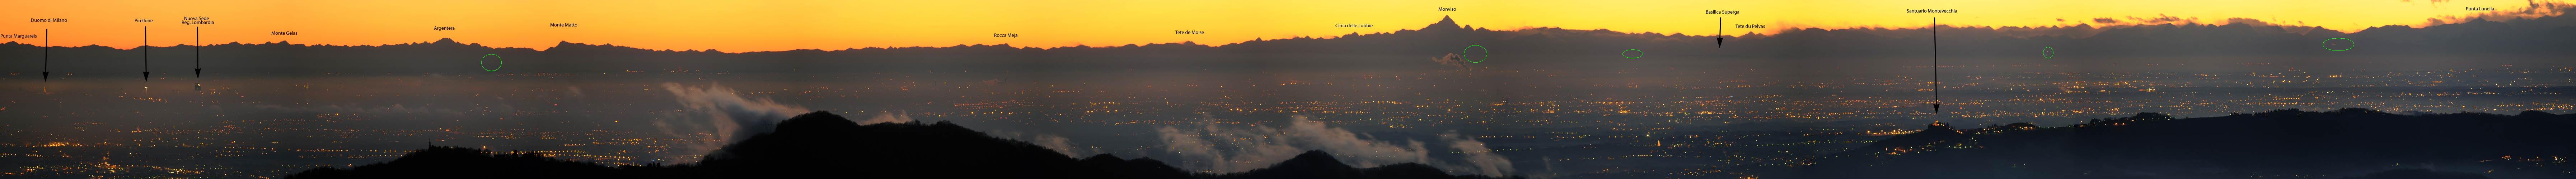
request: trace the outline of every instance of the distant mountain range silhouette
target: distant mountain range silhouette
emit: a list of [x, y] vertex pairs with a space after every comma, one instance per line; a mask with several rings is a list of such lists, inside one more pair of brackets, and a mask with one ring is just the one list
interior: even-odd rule
[[1933, 179], [1956, 178], [2077, 178], [2100, 179], [2146, 178], [2483, 178], [2536, 179], [2545, 178], [2576, 178], [2576, 166], [2566, 162], [2576, 156], [2576, 116], [2529, 111], [2514, 116], [2477, 113], [2402, 115], [2356, 108], [2317, 112], [2292, 109], [2217, 117], [2178, 119], [2157, 113], [2143, 113], [2131, 117], [2100, 119], [2062, 127], [2045, 127], [2024, 123], [1958, 130], [1944, 123], [1929, 124], [1924, 131], [1894, 137], [1839, 154], [1798, 170], [1799, 178], [1910, 178]]
[[457, 147], [432, 147], [416, 151], [391, 161], [348, 168], [318, 168], [284, 177], [300, 179], [342, 178], [969, 178], [1088, 178], [1155, 179], [1207, 178], [1216, 179], [1327, 178], [1435, 179], [1490, 177], [1451, 175], [1427, 165], [1408, 163], [1366, 168], [1348, 166], [1322, 151], [1310, 151], [1270, 167], [1240, 173], [1208, 174], [1186, 172], [1150, 158], [1127, 160], [1106, 154], [1077, 159], [1026, 142], [997, 138], [944, 121], [930, 124], [910, 123], [886, 123], [861, 125], [828, 112], [813, 112], [780, 122], [773, 132], [754, 136], [723, 147], [698, 163], [681, 165], [609, 166], [586, 162], [561, 160], [524, 152], [495, 152]]
[[[480, 73], [476, 58], [494, 53], [508, 60], [501, 73], [586, 73], [680, 69], [719, 71], [799, 73], [960, 69], [1055, 72], [1149, 70], [1326, 69], [1339, 70], [1364, 69], [1439, 70], [1457, 68], [1422, 59], [1463, 52], [1467, 45], [1485, 46], [1492, 57], [1472, 67], [1548, 67], [1552, 68], [1631, 67], [1619, 64], [1648, 63], [1656, 67], [1757, 67], [1795, 69], [1870, 71], [1877, 66], [1928, 66], [1932, 53], [1931, 30], [1919, 28], [1790, 29], [1776, 34], [1757, 34], [1738, 37], [1541, 28], [1498, 30], [1459, 25], [1446, 18], [1419, 29], [1318, 38], [1260, 39], [1214, 47], [1193, 42], [1052, 48], [1015, 47], [1008, 44], [749, 52], [647, 50], [613, 45], [564, 42], [546, 49], [496, 48], [444, 39], [420, 43], [367, 46], [302, 45], [288, 42], [215, 44], [204, 49], [205, 67], [212, 74], [359, 74]], [[2096, 27], [2087, 24], [2064, 27], [1973, 27], [1939, 26], [1944, 64], [2212, 64], [2357, 65], [2379, 67], [2491, 67], [2497, 65], [2576, 66], [2576, 61], [2562, 59], [2576, 54], [2576, 25], [2576, 17], [2548, 16], [2500, 21], [2477, 19], [2424, 27], [2384, 26], [2346, 33], [2314, 27], [2279, 25], [2244, 18], [2230, 24], [2163, 24]], [[140, 52], [97, 46], [54, 48], [54, 72], [94, 74], [133, 74], [141, 64]], [[28, 44], [0, 43], [0, 65], [31, 73], [37, 71], [39, 47]], [[154, 71], [188, 71], [194, 50], [153, 50]], [[2330, 38], [2347, 38], [2356, 43], [2350, 51], [2328, 51], [2321, 43]], [[1620, 58], [1625, 49], [1639, 49], [1647, 56], [1633, 60]], [[2054, 58], [2041, 58], [2041, 48], [2055, 49]], [[2537, 8], [2567, 8], [2563, 4], [2533, 5]], [[1728, 47], [1717, 47], [1719, 37], [1727, 37]]]

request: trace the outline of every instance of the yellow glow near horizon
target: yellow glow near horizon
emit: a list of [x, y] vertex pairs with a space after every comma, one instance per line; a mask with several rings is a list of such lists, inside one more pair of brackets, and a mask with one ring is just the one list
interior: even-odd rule
[[[2503, 12], [2524, 9], [2532, 2], [2516, 0], [2457, 0], [2441, 2], [2285, 0], [2081, 1], [2014, 0], [1945, 1], [1863, 0], [1731, 1], [1472, 1], [1452, 0], [1420, 1], [1346, 0], [1288, 1], [1195, 1], [1173, 0], [1098, 1], [1006, 1], [984, 0], [898, 1], [702, 1], [634, 0], [507, 1], [501, 0], [432, 1], [333, 1], [311, 0], [265, 1], [196, 0], [188, 1], [30, 1], [6, 3], [0, 14], [14, 22], [0, 22], [0, 34], [39, 34], [50, 28], [54, 47], [96, 45], [126, 48], [142, 45], [142, 27], [151, 26], [151, 45], [164, 46], [194, 43], [193, 28], [203, 27], [205, 44], [289, 41], [304, 44], [372, 45], [423, 42], [443, 38], [498, 47], [547, 48], [561, 41], [655, 49], [714, 49], [732, 52], [986, 44], [1011, 44], [1030, 47], [1096, 46], [1193, 41], [1203, 44], [1230, 44], [1259, 38], [1322, 37], [1416, 29], [1449, 15], [1463, 25], [1501, 30], [1546, 27], [1703, 35], [1719, 33], [1718, 17], [1726, 17], [1726, 24], [1762, 24], [1766, 29], [1725, 29], [1727, 34], [1770, 33], [1789, 28], [1922, 27], [1934, 16], [1953, 26], [2062, 26], [2093, 23], [2092, 18], [2161, 17], [2197, 18], [2196, 23], [2215, 24], [2230, 18], [2252, 18], [2278, 24], [2318, 26], [2347, 32], [2375, 26], [2425, 24], [2429, 18], [2485, 13], [2462, 7], [2493, 7]], [[215, 25], [181, 25], [182, 17], [213, 17]], [[1906, 9], [1957, 9], [1960, 13], [1902, 13]], [[1333, 24], [1375, 24], [1369, 28], [1333, 28]], [[1704, 10], [1742, 11], [1740, 15], [1702, 14]], [[26, 19], [60, 18], [71, 22], [27, 22]], [[11, 38], [4, 41], [42, 43], [38, 38]], [[547, 27], [548, 23], [578, 23], [581, 27]], [[1176, 30], [1198, 30], [1208, 34], [1179, 35]], [[300, 35], [270, 35], [271, 31], [294, 31]], [[433, 26], [458, 27], [453, 31], [434, 31]], [[1022, 37], [991, 37], [997, 33], [1016, 33]], [[138, 18], [156, 20], [150, 23], [130, 22]], [[1458, 11], [1436, 11], [1444, 6]]]

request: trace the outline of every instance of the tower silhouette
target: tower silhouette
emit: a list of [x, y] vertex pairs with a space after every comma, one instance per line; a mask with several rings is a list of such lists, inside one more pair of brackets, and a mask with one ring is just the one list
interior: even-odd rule
[[1939, 72], [1940, 66], [1938, 59], [1939, 46], [1938, 41], [1938, 34], [1939, 24], [1936, 17], [1933, 17], [1931, 26], [1927, 27], [1931, 30], [1932, 48], [1932, 64], [1931, 69], [1933, 74], [1931, 78], [1933, 82], [1931, 88], [1933, 96], [1932, 107], [1935, 114], [1940, 114], [1942, 109], [1942, 103], [1939, 92], [1941, 86]]
[[44, 38], [43, 57], [42, 70], [40, 70], [40, 81], [49, 81], [51, 72], [50, 71], [50, 29], [44, 29]]
[[148, 81], [152, 78], [149, 77], [150, 73], [149, 62], [149, 46], [150, 48], [149, 39], [149, 29], [146, 25], [143, 29], [143, 46], [137, 48], [142, 50], [143, 55], [142, 62], [143, 60], [142, 72], [142, 76], [144, 81]]

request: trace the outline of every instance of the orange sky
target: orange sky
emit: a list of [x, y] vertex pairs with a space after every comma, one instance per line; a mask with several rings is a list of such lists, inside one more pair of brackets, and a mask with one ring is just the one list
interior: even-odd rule
[[[2252, 18], [2280, 24], [2319, 26], [2347, 32], [2382, 25], [2424, 25], [2428, 18], [2477, 14], [2462, 7], [2494, 7], [2504, 12], [2524, 9], [2532, 3], [2522, 0], [2453, 0], [2444, 2], [2385, 0], [2181, 0], [2145, 1], [1989, 0], [1924, 1], [1916, 0], [1618, 1], [1437, 0], [1433, 1], [1343, 0], [1270, 1], [1174, 0], [1024, 1], [961, 0], [845, 1], [749, 1], [589, 0], [539, 1], [479, 0], [449, 1], [303, 0], [263, 1], [196, 0], [182, 1], [70, 0], [0, 2], [0, 34], [37, 34], [52, 28], [53, 46], [99, 45], [128, 48], [143, 44], [143, 26], [150, 26], [153, 46], [194, 43], [193, 28], [203, 28], [205, 43], [292, 41], [307, 44], [370, 45], [422, 42], [442, 38], [501, 47], [547, 48], [559, 41], [617, 45], [651, 49], [716, 49], [731, 52], [987, 44], [1047, 47], [1082, 45], [1100, 46], [1195, 41], [1204, 44], [1224, 44], [1256, 39], [1382, 32], [1419, 28], [1444, 16], [1454, 17], [1460, 24], [1499, 29], [1543, 26], [1702, 35], [1720, 32], [1719, 16], [1729, 24], [1762, 24], [1770, 29], [1724, 29], [1728, 34], [1767, 33], [1793, 27], [1921, 27], [1932, 17], [1941, 17], [1943, 24], [1970, 26], [2047, 26], [2092, 23], [2090, 19], [2169, 16], [2195, 18], [2201, 23], [2222, 23], [2228, 18]], [[182, 17], [213, 17], [214, 25], [182, 25]], [[1960, 13], [1903, 13], [1907, 9], [1957, 9]], [[1373, 23], [1370, 28], [1336, 28], [1333, 24]], [[1705, 10], [1742, 11], [1739, 15], [1703, 14]], [[547, 27], [548, 23], [578, 23], [581, 27]], [[0, 40], [40, 44], [41, 38]], [[47, 18], [67, 19], [71, 22], [27, 22]], [[1172, 34], [1176, 30], [1197, 30], [1207, 34]], [[1017, 38], [991, 37], [996, 33], [1017, 33]], [[300, 35], [270, 35], [271, 31], [294, 31]], [[432, 30], [440, 26], [459, 28], [453, 31]], [[153, 19], [151, 23], [131, 22], [138, 18]], [[1444, 6], [1458, 11], [1436, 11]]]

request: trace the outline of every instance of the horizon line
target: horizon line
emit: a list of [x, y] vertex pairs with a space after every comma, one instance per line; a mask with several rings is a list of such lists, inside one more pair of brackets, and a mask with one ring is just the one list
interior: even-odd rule
[[[207, 45], [257, 45], [280, 44], [310, 46], [362, 47], [427, 44], [445, 41], [466, 45], [496, 49], [523, 48], [542, 52], [568, 44], [622, 47], [643, 50], [681, 52], [714, 52], [732, 54], [766, 52], [782, 52], [807, 50], [836, 51], [874, 49], [941, 48], [987, 46], [1000, 46], [1020, 48], [1051, 49], [1074, 48], [1113, 48], [1127, 46], [1174, 45], [1194, 45], [1206, 47], [1222, 47], [1260, 41], [1299, 39], [1336, 39], [1344, 37], [1391, 34], [1403, 32], [1417, 32], [1429, 29], [1429, 25], [1437, 25], [1451, 21], [1449, 16], [1443, 16], [1441, 22], [1428, 23], [1424, 28], [1400, 29], [1390, 32], [1359, 33], [1355, 32], [1340, 35], [1324, 36], [1299, 36], [1284, 38], [1257, 38], [1226, 43], [1199, 43], [1192, 41], [1094, 46], [1078, 43], [1068, 46], [1041, 47], [1035, 46], [1013, 46], [1009, 43], [991, 44], [957, 44], [942, 46], [868, 47], [836, 49], [802, 48], [783, 50], [732, 52], [725, 52], [720, 49], [650, 49], [604, 43], [594, 44], [559, 40], [557, 46], [540, 47], [499, 47], [485, 46], [480, 43], [468, 43], [445, 37], [429, 41], [381, 44], [311, 44], [293, 43], [289, 40], [244, 42], [238, 41]], [[1836, 31], [1847, 30], [1917, 30], [1938, 27], [1957, 29], [1970, 28], [1989, 30], [2012, 28], [2066, 28], [2087, 27], [2095, 29], [2129, 28], [2167, 26], [2209, 26], [2244, 25], [2283, 27], [2302, 27], [2335, 31], [2341, 33], [2357, 33], [2366, 30], [2393, 27], [2416, 29], [2473, 22], [2507, 22], [2487, 20], [2494, 17], [2473, 16], [2469, 17], [2437, 17], [2431, 22], [2421, 25], [2384, 25], [2358, 29], [2346, 30], [2304, 25], [2287, 25], [2246, 18], [2228, 18], [2232, 20], [2248, 20], [2253, 22], [2224, 21], [2220, 23], [2202, 23], [2194, 21], [2175, 21], [2156, 23], [2128, 24], [2093, 26], [2088, 23], [2077, 23], [2073, 25], [2031, 26], [1993, 26], [1930, 24], [1919, 26], [1902, 26], [1897, 28], [1875, 25], [1832, 28], [1810, 27], [1782, 27], [1778, 34], [1815, 30]], [[1775, 36], [1756, 31], [1735, 35], [1718, 34], [1712, 35], [1689, 35], [1685, 33], [1666, 34], [1650, 31], [1629, 32], [1603, 28], [1586, 30], [1568, 29], [1555, 26], [1525, 26], [1512, 29], [1496, 30], [1451, 22], [1463, 30], [1502, 32], [1513, 32], [1533, 30], [1607, 31], [1623, 34], [1738, 38]], [[108, 46], [93, 44], [74, 46], [47, 46], [20, 41], [28, 38], [17, 38], [0, 44], [22, 44], [40, 47], [81, 48], [94, 47], [103, 47], [120, 50], [133, 50], [143, 47], [163, 48], [197, 46], [185, 43], [166, 46], [153, 46], [148, 44], [137, 46]], [[2529, 17], [2511, 17], [2505, 20], [2523, 20], [2566, 16], [2566, 14]], [[2438, 21], [2444, 18], [2454, 19], [2449, 21]], [[2576, 9], [2576, 6], [2559, 8]], [[2308, 32], [2294, 32], [2302, 35]]]

